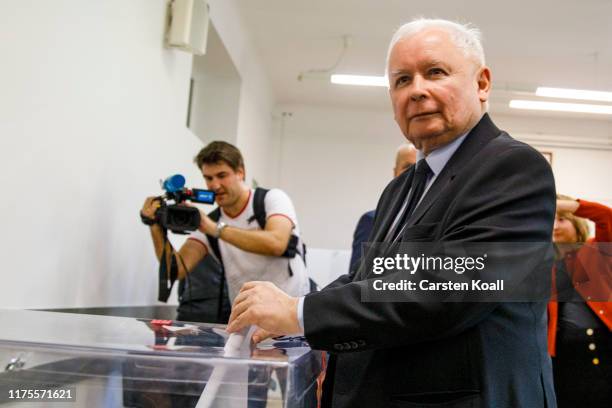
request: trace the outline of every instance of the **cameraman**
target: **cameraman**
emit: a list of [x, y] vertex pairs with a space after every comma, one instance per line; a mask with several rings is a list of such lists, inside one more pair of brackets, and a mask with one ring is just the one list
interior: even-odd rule
[[[293, 257], [284, 256], [292, 238], [299, 240], [299, 227], [293, 205], [289, 197], [280, 189], [273, 189], [265, 193], [264, 205], [265, 209], [265, 228], [261, 228], [255, 219], [254, 202], [255, 190], [248, 188], [245, 183], [245, 171], [243, 157], [236, 147], [226, 142], [214, 141], [200, 151], [194, 159], [195, 163], [202, 172], [208, 188], [216, 193], [216, 202], [220, 208], [219, 221], [215, 222], [200, 210], [201, 220], [198, 230], [192, 233], [188, 239], [178, 251], [178, 278], [183, 279], [207, 254], [216, 257], [209, 240], [217, 238], [220, 259], [216, 259], [222, 263], [227, 283], [230, 302], [234, 300], [243, 284], [249, 281], [270, 281], [292, 296], [299, 296], [308, 293], [309, 287], [302, 246], [298, 245], [298, 253]], [[165, 241], [167, 246], [165, 254], [170, 257], [170, 245], [165, 239], [165, 232], [160, 225], [155, 224], [150, 227], [157, 258], [161, 260]], [[161, 202], [154, 197], [148, 197], [145, 202], [141, 211], [143, 217], [154, 219]]]

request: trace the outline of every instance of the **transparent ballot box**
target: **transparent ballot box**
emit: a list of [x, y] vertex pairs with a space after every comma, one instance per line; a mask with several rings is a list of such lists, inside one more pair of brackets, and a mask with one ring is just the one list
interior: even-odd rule
[[317, 380], [321, 373], [321, 353], [311, 350], [302, 338], [287, 337], [268, 340], [254, 347], [247, 341], [235, 352], [228, 353], [228, 335], [221, 325], [32, 311], [0, 310], [0, 408], [26, 406], [31, 407], [196, 407], [200, 408], [215, 407], [291, 407], [308, 408], [317, 406]]

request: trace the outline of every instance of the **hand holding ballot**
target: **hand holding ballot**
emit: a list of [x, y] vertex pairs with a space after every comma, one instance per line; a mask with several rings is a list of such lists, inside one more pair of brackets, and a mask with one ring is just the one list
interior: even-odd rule
[[253, 334], [253, 342], [259, 342], [272, 335], [296, 334], [302, 332], [297, 317], [298, 298], [289, 296], [271, 282], [252, 281], [244, 284], [235, 300], [227, 329], [229, 333], [237, 332], [250, 325], [255, 325], [260, 328]]

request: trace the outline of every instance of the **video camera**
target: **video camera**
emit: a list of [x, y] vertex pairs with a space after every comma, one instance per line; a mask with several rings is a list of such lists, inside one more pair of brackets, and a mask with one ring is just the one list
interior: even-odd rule
[[[199, 227], [201, 219], [199, 209], [179, 204], [185, 201], [207, 204], [214, 204], [215, 200], [215, 192], [203, 189], [194, 189], [185, 188], [185, 179], [182, 175], [178, 174], [169, 177], [160, 184], [166, 192], [163, 196], [157, 197], [161, 204], [155, 215], [155, 222], [160, 224], [164, 228], [178, 234], [186, 234], [190, 231], [194, 231]], [[167, 201], [172, 201], [175, 203], [169, 205]]]

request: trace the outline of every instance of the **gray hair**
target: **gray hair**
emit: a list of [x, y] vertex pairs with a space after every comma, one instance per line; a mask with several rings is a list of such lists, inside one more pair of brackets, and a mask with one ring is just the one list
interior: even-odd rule
[[482, 35], [479, 29], [469, 24], [462, 24], [448, 20], [438, 19], [417, 18], [403, 25], [397, 29], [392, 38], [388, 48], [386, 60], [385, 75], [388, 75], [390, 54], [397, 42], [403, 39], [411, 37], [428, 28], [436, 28], [441, 29], [449, 33], [453, 41], [458, 48], [462, 49], [467, 58], [471, 58], [481, 66], [485, 66], [485, 60], [484, 51], [482, 45]]

